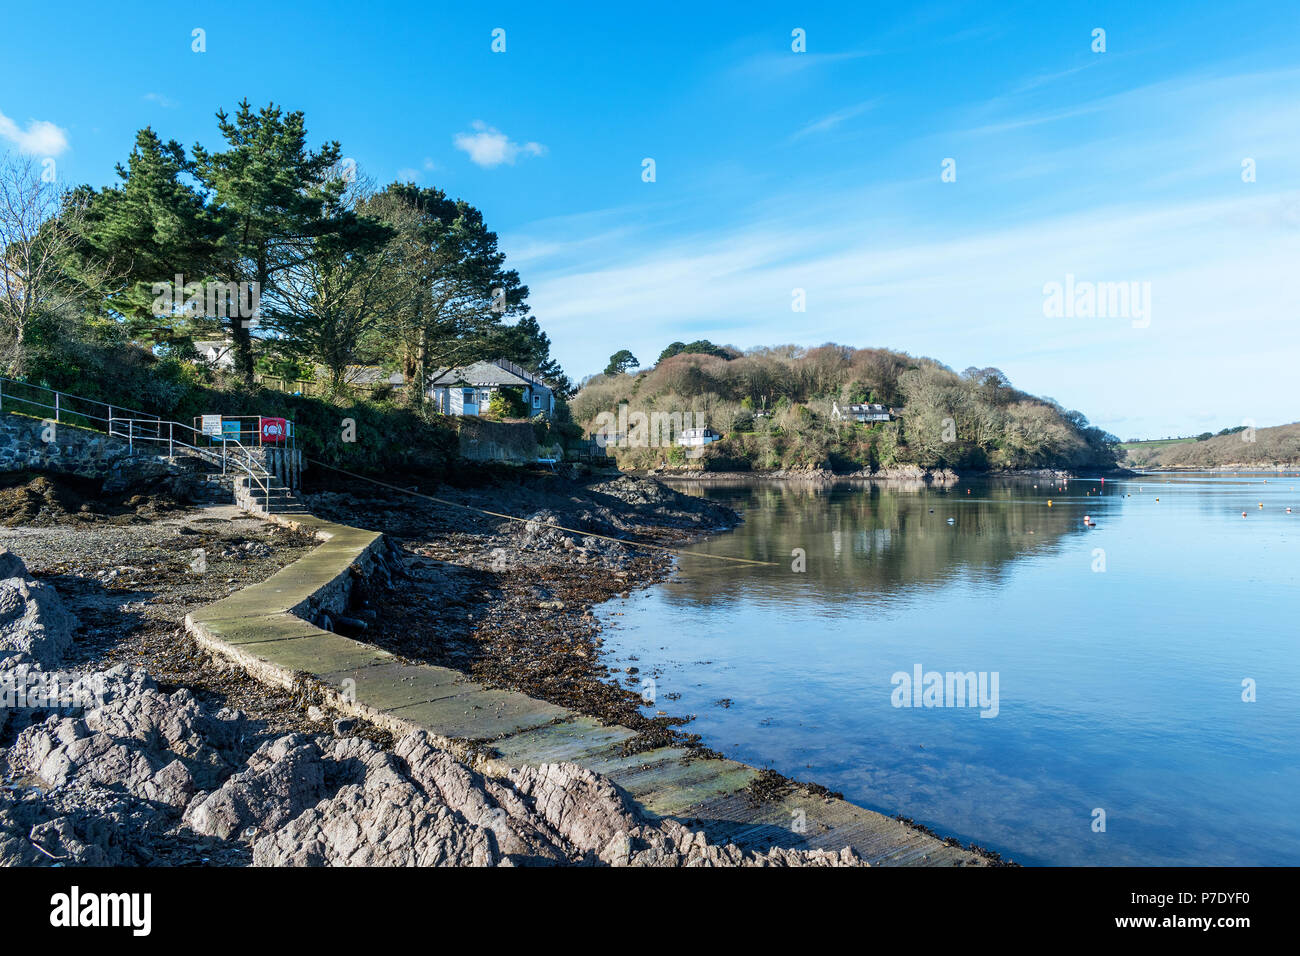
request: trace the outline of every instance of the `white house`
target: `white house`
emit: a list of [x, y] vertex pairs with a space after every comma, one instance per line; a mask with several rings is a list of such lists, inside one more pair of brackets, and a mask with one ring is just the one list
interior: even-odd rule
[[229, 369], [234, 367], [234, 344], [232, 340], [219, 340], [195, 341], [194, 346], [199, 360], [208, 365], [218, 368]]
[[427, 394], [438, 411], [450, 415], [480, 415], [485, 413], [494, 391], [504, 388], [514, 389], [522, 393], [523, 400], [531, 415], [551, 416], [556, 408], [553, 390], [534, 374], [506, 360], [476, 362], [466, 366], [438, 369], [430, 375]]
[[832, 408], [832, 420], [852, 420], [860, 423], [881, 422], [888, 422], [897, 417], [896, 411], [879, 403], [852, 403], [841, 409], [835, 401]]
[[681, 446], [694, 447], [703, 446], [722, 439], [722, 435], [709, 428], [689, 428], [681, 430], [677, 439], [677, 444]]

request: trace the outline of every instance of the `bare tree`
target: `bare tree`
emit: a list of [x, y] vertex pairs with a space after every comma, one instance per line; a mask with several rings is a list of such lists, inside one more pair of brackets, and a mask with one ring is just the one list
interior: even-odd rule
[[89, 276], [84, 263], [79, 276], [68, 271], [69, 254], [76, 245], [85, 214], [85, 200], [63, 189], [47, 177], [32, 158], [12, 153], [0, 154], [0, 341], [6, 373], [15, 376], [23, 374], [31, 334], [41, 320], [59, 315], [109, 273], [108, 264], [91, 262], [90, 269], [104, 275]]

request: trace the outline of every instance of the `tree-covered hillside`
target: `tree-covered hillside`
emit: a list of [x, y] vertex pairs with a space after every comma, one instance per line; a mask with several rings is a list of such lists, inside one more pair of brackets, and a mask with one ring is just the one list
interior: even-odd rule
[[1206, 469], [1239, 467], [1244, 470], [1254, 468], [1270, 468], [1281, 465], [1300, 465], [1300, 422], [1287, 425], [1261, 428], [1238, 426], [1212, 436], [1206, 434], [1190, 440], [1174, 442], [1139, 442], [1126, 445], [1122, 464], [1136, 468]]
[[[706, 446], [696, 465], [710, 470], [832, 468], [838, 472], [912, 465], [974, 470], [1037, 468], [1112, 468], [1117, 439], [1051, 400], [1020, 392], [996, 368], [968, 369], [960, 374], [936, 361], [887, 350], [828, 344], [811, 350], [798, 347], [680, 351], [663, 356], [654, 368], [634, 374], [599, 375], [589, 379], [573, 402], [573, 418], [591, 432], [626, 404], [628, 412], [683, 414], [686, 428], [701, 424], [723, 434], [723, 440]], [[685, 450], [654, 435], [658, 445], [612, 449], [625, 467], [653, 467], [661, 461], [684, 465], [692, 462]], [[893, 421], [868, 424], [833, 419], [833, 409], [853, 403], [881, 403], [898, 413]]]

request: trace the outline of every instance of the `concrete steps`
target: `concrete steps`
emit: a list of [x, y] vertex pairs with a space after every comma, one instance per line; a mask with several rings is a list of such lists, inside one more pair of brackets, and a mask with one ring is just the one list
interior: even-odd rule
[[233, 477], [234, 502], [246, 511], [264, 515], [305, 515], [309, 514], [306, 508], [292, 490], [274, 475], [267, 475], [262, 483], [255, 483], [246, 475], [238, 475]]

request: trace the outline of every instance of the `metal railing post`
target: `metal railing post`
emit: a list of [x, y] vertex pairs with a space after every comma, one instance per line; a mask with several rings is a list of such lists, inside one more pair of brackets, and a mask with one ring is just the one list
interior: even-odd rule
[[128, 420], [128, 444], [129, 454], [134, 454], [133, 442], [134, 432], [134, 419]]
[[60, 393], [55, 390], [54, 397], [55, 423], [59, 423], [60, 419]]
[[174, 457], [173, 442], [173, 423], [169, 422], [169, 437], [168, 439], [169, 457]]

